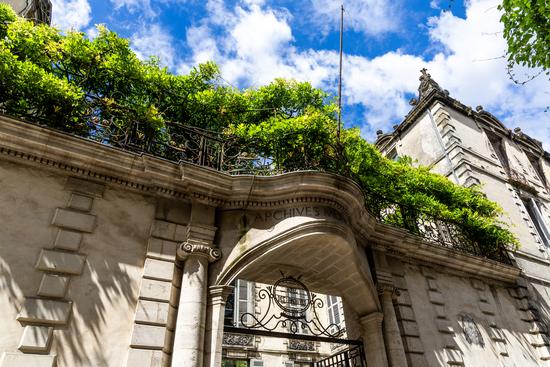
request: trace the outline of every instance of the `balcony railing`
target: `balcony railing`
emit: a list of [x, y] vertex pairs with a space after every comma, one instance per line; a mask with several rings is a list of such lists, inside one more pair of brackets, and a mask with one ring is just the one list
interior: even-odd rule
[[[261, 145], [256, 142], [225, 134], [206, 130], [173, 122], [166, 123], [162, 131], [154, 140], [144, 133], [146, 128], [137, 123], [121, 126], [109, 121], [95, 122], [88, 122], [88, 130], [78, 136], [133, 152], [148, 154], [175, 162], [186, 162], [235, 175], [247, 174], [262, 175], [271, 175], [294, 171], [312, 170], [334, 172], [354, 179], [349, 172], [343, 172], [344, 162], [340, 159], [335, 159], [334, 154], [338, 153], [338, 148], [333, 146], [333, 156], [320, 159], [306, 149], [298, 152], [293, 152], [293, 158], [280, 166], [275, 162], [280, 162], [279, 157], [268, 156], [262, 153]], [[495, 247], [482, 245], [466, 235], [459, 225], [430, 215], [385, 198], [381, 194], [364, 190], [366, 208], [381, 222], [403, 228], [434, 244], [508, 264], [512, 263], [504, 246]], [[34, 119], [26, 122], [48, 126], [48, 122]], [[283, 143], [291, 135], [277, 138]]]

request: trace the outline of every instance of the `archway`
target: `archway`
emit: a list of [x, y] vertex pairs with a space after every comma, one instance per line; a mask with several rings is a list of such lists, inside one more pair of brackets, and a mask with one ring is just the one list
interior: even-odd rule
[[[387, 362], [381, 328], [382, 317], [380, 304], [364, 251], [357, 244], [352, 232], [346, 224], [335, 220], [304, 217], [293, 217], [281, 221], [271, 228], [263, 230], [250, 229], [232, 249], [218, 275], [213, 289], [227, 289], [238, 279], [254, 282], [274, 285], [282, 278], [298, 279], [308, 290], [317, 294], [339, 296], [347, 306], [346, 323], [356, 321], [356, 326], [348, 331], [348, 341], [360, 339], [366, 352], [368, 366], [387, 366]], [[217, 326], [213, 327], [206, 339], [207, 360], [210, 366], [220, 367], [223, 332], [221, 307], [212, 310], [212, 319], [217, 319]]]

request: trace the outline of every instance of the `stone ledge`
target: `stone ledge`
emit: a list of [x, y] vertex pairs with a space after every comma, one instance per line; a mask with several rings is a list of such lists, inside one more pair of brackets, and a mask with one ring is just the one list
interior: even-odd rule
[[27, 298], [20, 312], [17, 317], [18, 321], [33, 323], [61, 325], [66, 324], [69, 318], [72, 307], [72, 302], [68, 302], [33, 298]]
[[79, 231], [91, 233], [95, 229], [96, 215], [86, 214], [78, 211], [70, 210], [63, 208], [57, 208], [53, 217], [52, 224], [59, 227], [71, 229]]
[[48, 353], [51, 342], [53, 333], [53, 327], [35, 326], [27, 325], [24, 329], [23, 333], [18, 349], [23, 352], [38, 353]]
[[85, 260], [85, 256], [77, 254], [51, 250], [43, 249], [40, 254], [36, 267], [41, 270], [45, 271], [76, 275], [80, 275], [82, 272]]
[[69, 277], [60, 276], [51, 274], [44, 274], [41, 281], [37, 294], [41, 296], [47, 297], [62, 298], [65, 296], [69, 282]]
[[5, 353], [2, 358], [0, 362], [0, 367], [54, 367], [56, 360], [56, 356], [48, 355], [24, 354], [14, 353]]

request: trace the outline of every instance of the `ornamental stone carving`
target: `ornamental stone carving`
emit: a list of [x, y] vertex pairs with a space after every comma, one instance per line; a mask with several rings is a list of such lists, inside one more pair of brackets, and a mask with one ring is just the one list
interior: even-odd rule
[[184, 242], [179, 245], [177, 251], [177, 255], [180, 260], [184, 260], [191, 256], [201, 256], [206, 258], [210, 262], [215, 262], [221, 258], [222, 254], [220, 249], [201, 244], [195, 244], [188, 242]]
[[314, 342], [305, 340], [294, 340], [290, 339], [288, 345], [288, 349], [298, 351], [315, 351], [315, 346]]
[[463, 330], [466, 341], [470, 344], [478, 345], [484, 348], [485, 344], [483, 337], [475, 321], [471, 315], [467, 314], [462, 314], [459, 318], [460, 323]]
[[253, 336], [251, 335], [240, 334], [224, 333], [223, 336], [223, 345], [229, 346], [233, 346], [252, 347], [253, 345]]

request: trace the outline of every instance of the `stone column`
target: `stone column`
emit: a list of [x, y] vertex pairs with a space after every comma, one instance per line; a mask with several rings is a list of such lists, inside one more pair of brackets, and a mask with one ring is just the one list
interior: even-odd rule
[[383, 313], [378, 312], [374, 312], [359, 318], [363, 329], [363, 335], [364, 345], [367, 362], [368, 367], [388, 367], [388, 363], [382, 330]]
[[227, 298], [233, 291], [233, 286], [211, 286], [209, 289], [209, 297], [207, 321], [206, 337], [205, 346], [206, 366], [215, 367], [221, 366], [222, 358], [222, 350], [223, 336], [224, 320], [225, 306]]
[[[222, 255], [219, 249], [212, 248], [207, 242], [189, 235], [196, 228], [188, 227], [188, 240], [180, 245], [177, 252], [178, 258], [184, 261], [179, 303], [175, 329], [172, 359], [172, 366], [202, 367], [203, 365], [207, 286], [208, 264], [219, 259]], [[216, 229], [212, 229], [212, 238]]]
[[393, 303], [393, 298], [397, 291], [392, 285], [380, 285], [379, 289], [384, 317], [383, 320], [383, 331], [386, 349], [390, 367], [408, 367], [403, 345]]

